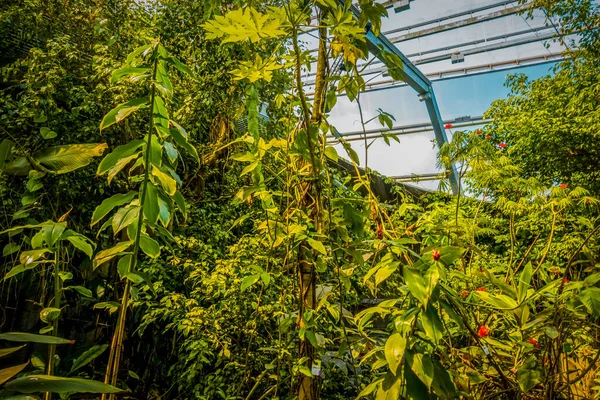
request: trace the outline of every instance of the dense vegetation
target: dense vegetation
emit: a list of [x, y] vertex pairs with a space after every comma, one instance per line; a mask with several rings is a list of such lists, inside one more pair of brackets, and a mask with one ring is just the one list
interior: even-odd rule
[[[375, 172], [359, 169], [357, 154], [339, 137], [347, 152], [338, 155], [325, 137], [338, 135], [327, 116], [342, 93], [358, 103], [365, 84], [359, 72], [368, 55], [363, 32], [368, 22], [376, 35], [386, 9], [371, 0], [359, 0], [359, 19], [337, 1], [164, 0], [135, 3], [129, 0], [7, 0], [0, 5], [0, 165], [1, 237], [0, 398], [283, 399], [452, 399], [456, 398], [541, 399], [600, 398], [600, 301], [599, 134], [600, 99], [599, 8], [592, 0], [534, 0], [552, 18], [561, 17], [563, 33], [581, 33], [579, 42], [551, 76], [531, 82], [521, 75], [509, 78], [510, 96], [494, 103], [487, 114], [494, 120], [481, 131], [453, 132], [453, 142], [440, 150], [440, 165], [457, 164], [461, 177], [461, 194], [432, 193], [416, 197], [400, 186], [390, 185], [394, 201], [382, 202], [374, 189]], [[309, 29], [319, 38], [319, 50], [313, 54], [298, 43], [298, 34]], [[300, 75], [311, 64], [316, 65], [315, 91], [308, 96]], [[385, 53], [389, 76], [400, 79], [401, 61]], [[354, 175], [336, 165], [342, 156], [355, 168]], [[382, 130], [391, 125], [393, 116], [381, 111]]]

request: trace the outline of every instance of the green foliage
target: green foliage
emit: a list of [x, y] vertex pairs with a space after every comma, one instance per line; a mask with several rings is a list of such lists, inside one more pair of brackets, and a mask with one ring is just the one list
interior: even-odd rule
[[[39, 39], [25, 56], [1, 44], [2, 82], [0, 89], [0, 200], [5, 204], [2, 270], [6, 320], [0, 340], [27, 344], [0, 349], [12, 366], [0, 371], [5, 396], [12, 387], [25, 393], [56, 392], [67, 398], [71, 392], [116, 393], [127, 387], [138, 398], [312, 398], [306, 383], [316, 382], [321, 399], [485, 398], [593, 398], [598, 361], [597, 319], [600, 314], [598, 256], [600, 246], [594, 146], [582, 140], [595, 135], [595, 35], [584, 36], [582, 51], [552, 76], [533, 82], [511, 77], [511, 97], [495, 103], [488, 114], [494, 118], [483, 134], [456, 131], [452, 143], [441, 150], [440, 164], [460, 166], [461, 196], [452, 198], [438, 193], [415, 199], [397, 190], [399, 203], [383, 204], [370, 189], [374, 171], [359, 172], [358, 155], [327, 120], [339, 93], [358, 103], [366, 85], [357, 62], [368, 55], [363, 29], [368, 22], [376, 35], [386, 8], [371, 0], [360, 0], [358, 19], [338, 1], [204, 1], [163, 0], [140, 8], [119, 0], [108, 5], [78, 0], [62, 5], [34, 0], [3, 7], [0, 33], [20, 27], [24, 40]], [[590, 3], [537, 1], [553, 16], [562, 16], [565, 29], [582, 30], [596, 14]], [[298, 33], [315, 28], [324, 39], [316, 58], [296, 45]], [[308, 100], [300, 76], [316, 60], [318, 89]], [[402, 61], [383, 53], [390, 76], [401, 76]], [[375, 117], [385, 131], [393, 125], [394, 115], [380, 109]], [[324, 66], [329, 54], [347, 67], [337, 76]], [[346, 151], [339, 154], [324, 138], [331, 133]], [[350, 177], [332, 165], [347, 162], [357, 173]], [[318, 9], [318, 26], [309, 18]], [[243, 115], [248, 125], [235, 124]], [[384, 134], [386, 143], [397, 136]]]

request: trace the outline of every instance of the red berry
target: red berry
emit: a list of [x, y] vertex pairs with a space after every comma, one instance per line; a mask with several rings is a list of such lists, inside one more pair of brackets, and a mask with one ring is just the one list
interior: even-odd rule
[[466, 290], [462, 290], [461, 292], [461, 296], [463, 297], [467, 297], [469, 294], [470, 293]]
[[478, 336], [481, 337], [485, 337], [489, 335], [490, 333], [489, 329], [485, 325], [481, 325], [478, 331]]
[[483, 292], [487, 292], [486, 288], [482, 287], [480, 287], [476, 289], [476, 291]]
[[440, 256], [440, 252], [437, 250], [433, 250], [432, 252], [432, 256], [435, 261], [439, 260]]
[[561, 190], [562, 189], [566, 189], [568, 185], [567, 183], [564, 183], [559, 186]]
[[563, 281], [565, 284], [570, 282], [570, 280], [566, 278], [563, 278]]
[[482, 133], [483, 132], [479, 129], [474, 132], [478, 135], [481, 135]]
[[503, 142], [501, 143], [499, 143], [498, 146], [502, 148], [507, 148], [507, 145]]
[[450, 129], [454, 126], [450, 123], [447, 124], [443, 127], [446, 129]]
[[486, 135], [486, 139], [488, 139], [488, 140], [492, 138], [490, 135]]

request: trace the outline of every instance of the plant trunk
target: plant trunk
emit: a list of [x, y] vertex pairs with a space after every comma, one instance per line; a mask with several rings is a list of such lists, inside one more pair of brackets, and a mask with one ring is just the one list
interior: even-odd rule
[[[307, 181], [302, 183], [304, 196], [301, 202], [301, 207], [310, 211], [310, 217], [318, 234], [322, 232], [321, 211], [321, 196], [319, 184], [319, 166], [317, 162], [316, 146], [319, 142], [313, 144], [311, 130], [312, 126], [318, 128], [322, 120], [326, 79], [327, 52], [326, 47], [327, 29], [322, 26], [319, 30], [319, 45], [314, 99], [311, 118], [309, 119], [305, 108], [304, 118], [306, 135], [312, 163], [309, 174], [314, 178], [314, 183]], [[298, 328], [302, 329], [307, 323], [304, 317], [305, 312], [316, 308], [317, 303], [316, 292], [316, 282], [315, 259], [317, 253], [304, 241], [299, 245], [298, 269], [300, 304]], [[317, 378], [300, 374], [300, 380], [298, 388], [298, 400], [312, 400], [320, 398]], [[305, 338], [299, 342], [299, 359], [306, 358], [305, 366], [312, 371], [316, 353], [314, 346]], [[301, 82], [298, 82], [299, 97], [304, 98]]]

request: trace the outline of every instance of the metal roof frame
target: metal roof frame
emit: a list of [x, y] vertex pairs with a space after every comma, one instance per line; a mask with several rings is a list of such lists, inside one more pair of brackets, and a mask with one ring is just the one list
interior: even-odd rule
[[[393, 54], [400, 58], [403, 64], [402, 75], [405, 82], [417, 92], [420, 100], [425, 102], [434, 132], [437, 144], [441, 148], [448, 140], [431, 81], [393, 44], [381, 33], [377, 36], [373, 33], [371, 29], [366, 29], [365, 36], [369, 51], [382, 62], [387, 65], [382, 55], [385, 51]], [[448, 175], [453, 194], [459, 194], [459, 176], [456, 168], [453, 164]], [[349, 10], [354, 14], [355, 18], [359, 19], [360, 13], [358, 8], [352, 5]], [[345, 0], [338, 0], [341, 5], [345, 5]]]

